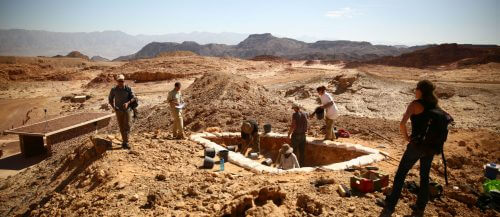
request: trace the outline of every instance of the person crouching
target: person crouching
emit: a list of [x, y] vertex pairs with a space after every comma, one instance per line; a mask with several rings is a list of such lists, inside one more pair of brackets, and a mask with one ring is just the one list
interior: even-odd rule
[[280, 156], [278, 169], [289, 170], [289, 169], [300, 168], [296, 155], [293, 152], [293, 148], [289, 146], [291, 145], [284, 143], [286, 144], [283, 144], [280, 150]]

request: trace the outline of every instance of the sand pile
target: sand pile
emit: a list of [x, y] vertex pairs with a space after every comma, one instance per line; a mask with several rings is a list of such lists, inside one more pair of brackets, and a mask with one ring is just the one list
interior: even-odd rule
[[190, 128], [194, 131], [208, 127], [220, 127], [232, 131], [239, 130], [240, 122], [246, 118], [257, 120], [262, 125], [265, 123], [271, 123], [276, 126], [282, 126], [288, 122], [288, 114], [290, 110], [286, 100], [281, 99], [274, 93], [253, 81], [243, 76], [225, 73], [209, 73], [198, 79], [188, 88], [186, 92], [189, 96], [188, 105], [187, 120], [190, 120]]
[[[276, 128], [284, 129], [289, 122], [291, 111], [290, 107], [286, 100], [280, 99], [276, 93], [272, 92], [248, 78], [243, 76], [226, 73], [214, 72], [216, 73], [206, 73], [202, 77], [195, 80], [193, 84], [184, 91], [184, 98], [187, 104], [184, 115], [184, 124], [187, 129], [194, 132], [202, 130], [208, 127], [219, 127], [226, 131], [238, 131], [242, 120], [246, 118], [257, 120], [261, 126], [266, 123], [270, 123]], [[142, 120], [139, 127], [146, 130], [156, 127], [163, 127], [170, 126], [171, 122], [170, 112], [166, 103], [152, 110], [147, 120]]]

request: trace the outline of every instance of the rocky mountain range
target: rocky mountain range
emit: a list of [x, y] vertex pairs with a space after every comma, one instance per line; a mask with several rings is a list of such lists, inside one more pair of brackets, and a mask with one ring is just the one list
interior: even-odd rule
[[319, 59], [357, 61], [362, 61], [374, 59], [384, 56], [395, 56], [428, 47], [428, 45], [422, 46], [406, 47], [382, 45], [374, 45], [368, 42], [361, 42], [341, 40], [331, 41], [319, 41], [312, 43], [308, 43], [289, 38], [279, 38], [274, 36], [269, 33], [263, 34], [253, 34], [236, 45], [216, 44], [210, 44], [202, 45], [192, 41], [186, 41], [181, 43], [169, 42], [165, 42], [161, 43], [157, 42], [149, 43], [137, 52], [130, 55], [120, 57], [114, 60], [128, 60], [154, 57], [160, 53], [166, 52], [186, 50], [205, 56], [228, 56], [248, 59], [256, 56], [265, 55], [276, 56], [291, 59]]
[[89, 56], [99, 56], [110, 59], [135, 52], [151, 42], [158, 41], [162, 42], [169, 41], [173, 42], [194, 41], [201, 44], [212, 43], [236, 44], [246, 38], [249, 34], [229, 33], [216, 33], [202, 32], [180, 33], [157, 35], [132, 35], [119, 31], [85, 32], [70, 33], [62, 32], [54, 32], [34, 30], [14, 29], [0, 29], [0, 55], [7, 56], [49, 56], [64, 55], [72, 51], [78, 51]]

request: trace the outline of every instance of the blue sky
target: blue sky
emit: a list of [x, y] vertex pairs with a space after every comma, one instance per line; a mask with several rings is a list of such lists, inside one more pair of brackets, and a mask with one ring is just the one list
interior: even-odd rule
[[270, 32], [275, 35], [297, 38], [324, 39], [341, 39], [396, 44], [415, 44], [451, 42], [481, 44], [500, 44], [500, 1], [496, 0], [334, 0], [248, 0], [184, 0], [180, 1], [141, 0], [89, 0], [85, 1], [59, 0], [0, 0], [0, 29], [16, 28], [65, 32], [85, 32], [109, 30], [119, 30], [131, 34], [158, 34], [199, 31], [214, 32], [258, 33]]

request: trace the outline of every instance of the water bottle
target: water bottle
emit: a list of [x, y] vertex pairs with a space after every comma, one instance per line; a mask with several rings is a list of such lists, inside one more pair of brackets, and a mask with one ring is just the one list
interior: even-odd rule
[[220, 160], [220, 171], [224, 171], [224, 160], [222, 157]]

